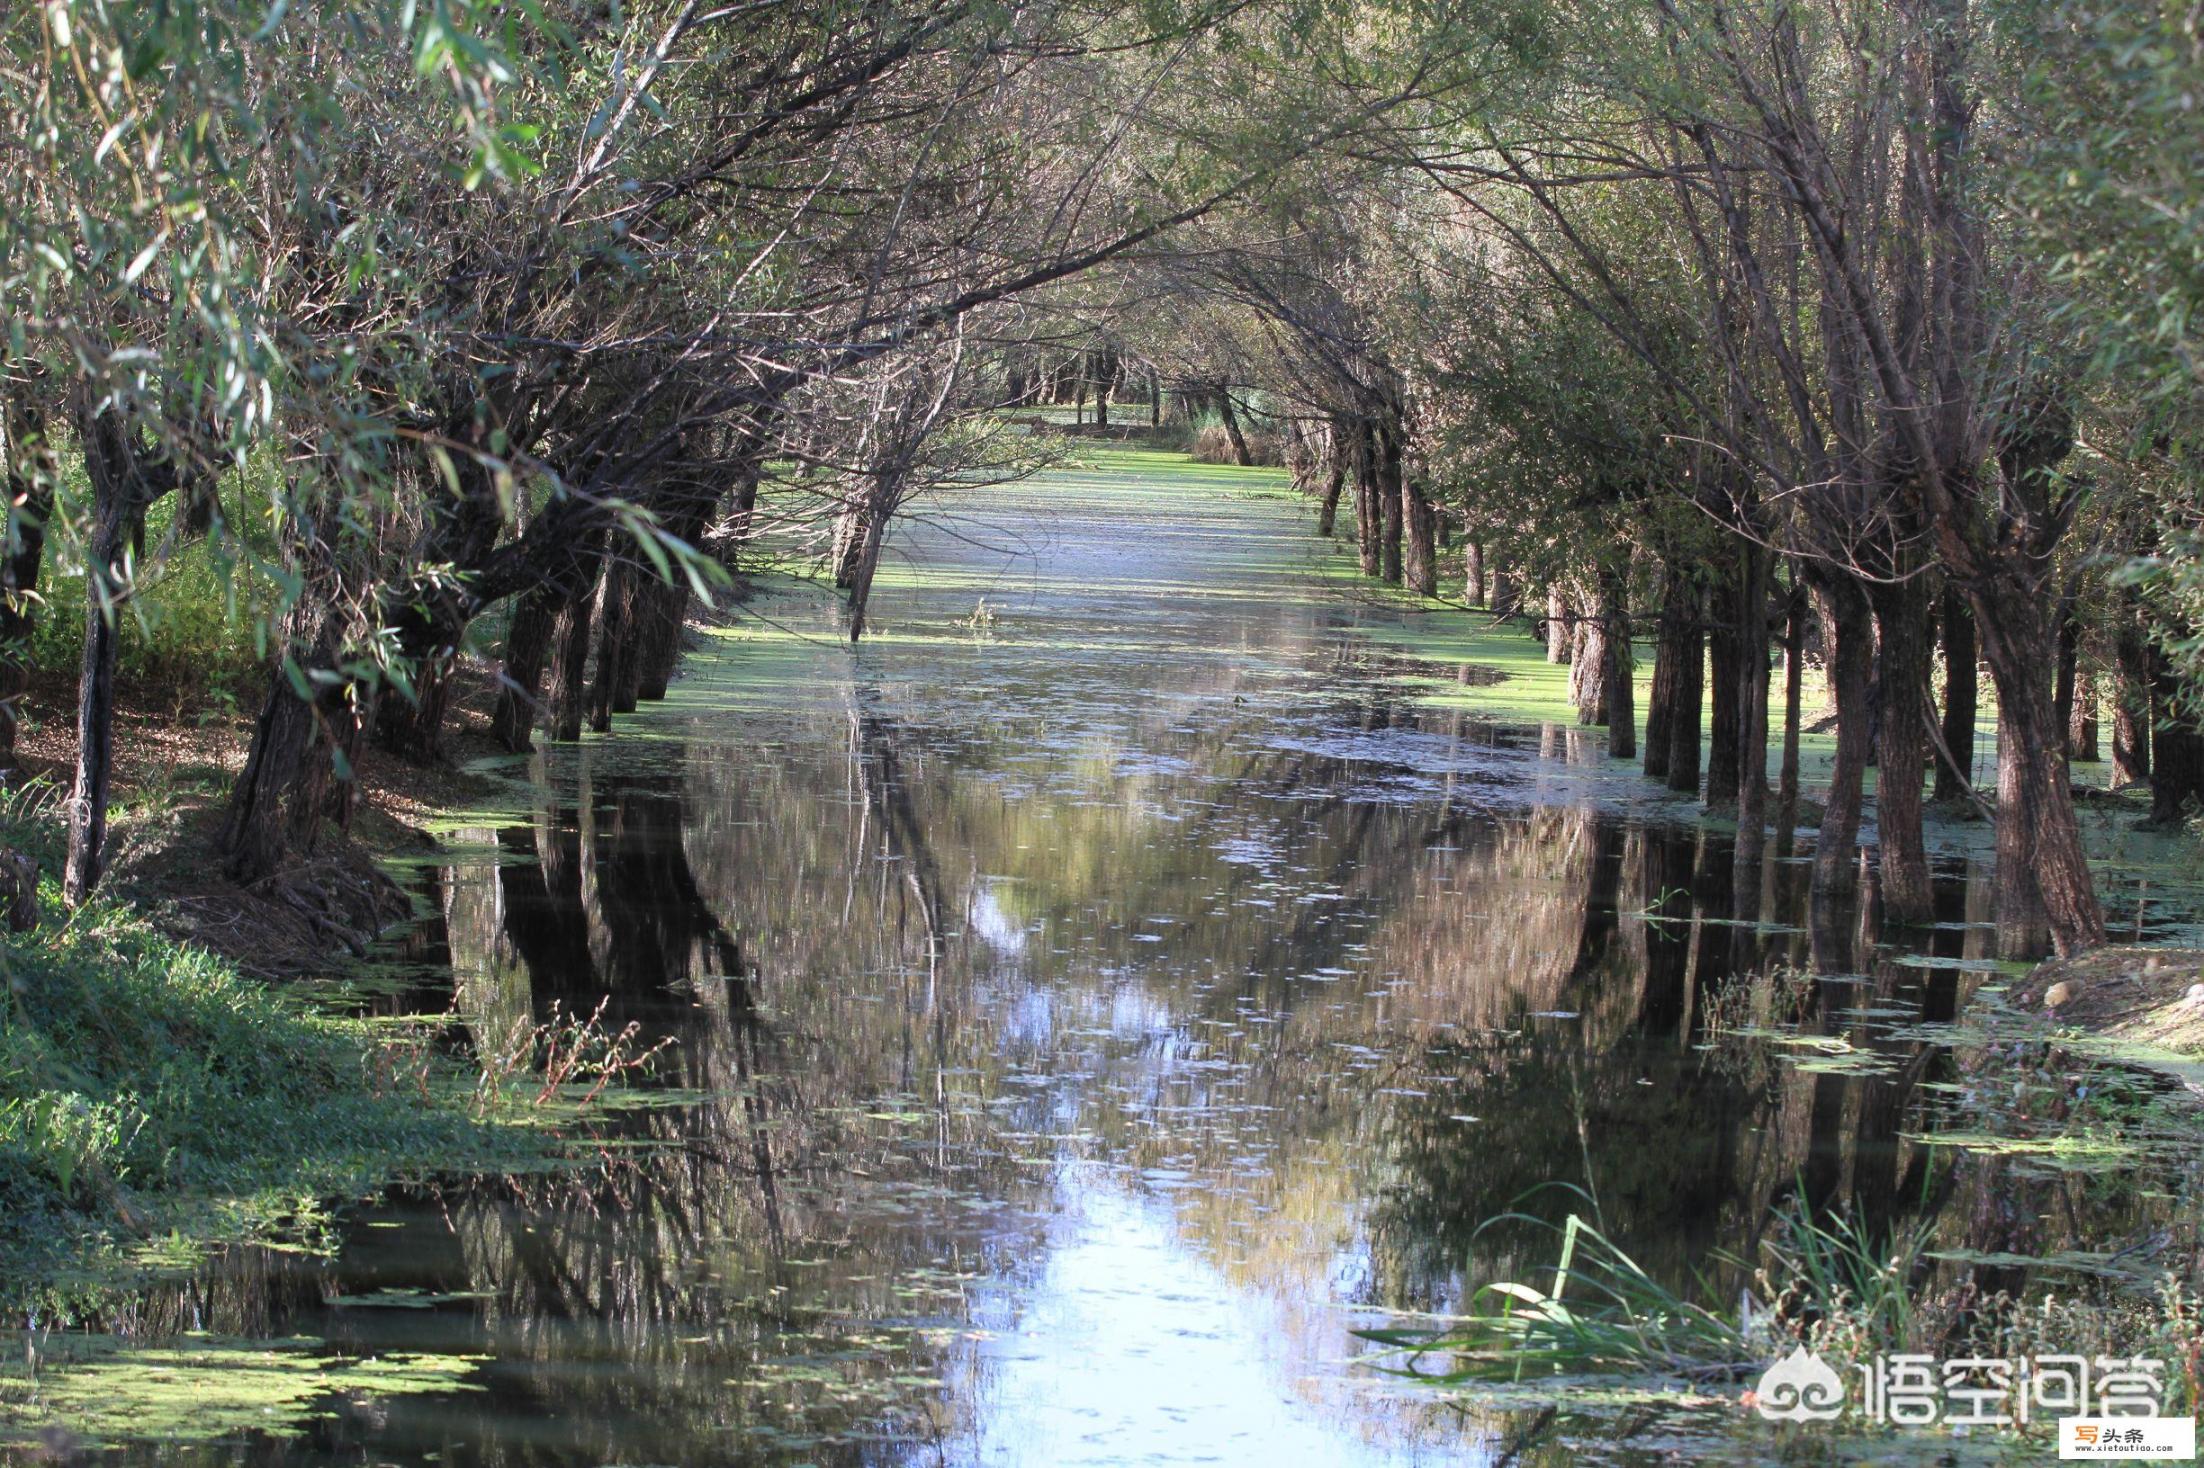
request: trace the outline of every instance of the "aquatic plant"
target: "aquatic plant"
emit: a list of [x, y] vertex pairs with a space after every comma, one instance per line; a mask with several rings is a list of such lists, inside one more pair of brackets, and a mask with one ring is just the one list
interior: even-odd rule
[[[1719, 1378], [1739, 1373], [1757, 1360], [1746, 1327], [1736, 1318], [1698, 1303], [1655, 1279], [1601, 1228], [1594, 1196], [1568, 1183], [1552, 1185], [1580, 1199], [1587, 1211], [1569, 1213], [1559, 1226], [1518, 1210], [1488, 1220], [1485, 1229], [1513, 1223], [1548, 1230], [1559, 1242], [1548, 1282], [1501, 1281], [1485, 1285], [1472, 1297], [1472, 1311], [1437, 1332], [1382, 1328], [1361, 1332], [1365, 1339], [1404, 1352], [1414, 1375], [1442, 1383], [1522, 1380], [1530, 1375], [1608, 1371]], [[1421, 1368], [1422, 1356], [1444, 1355], [1452, 1364], [1437, 1373]]]
[[[1502, 1214], [1484, 1227], [1528, 1224], [1558, 1237], [1557, 1257], [1546, 1282], [1502, 1281], [1484, 1285], [1472, 1299], [1473, 1310], [1439, 1330], [1387, 1329], [1362, 1332], [1364, 1338], [1406, 1354], [1412, 1374], [1437, 1382], [1520, 1381], [1537, 1374], [1625, 1373], [1708, 1381], [1739, 1378], [1801, 1343], [1818, 1350], [1846, 1343], [1860, 1356], [1918, 1345], [1910, 1284], [1927, 1239], [1925, 1230], [1905, 1232], [1880, 1247], [1865, 1229], [1843, 1214], [1820, 1219], [1796, 1202], [1778, 1214], [1755, 1276], [1767, 1305], [1745, 1291], [1733, 1307], [1707, 1302], [1713, 1293], [1704, 1284], [1678, 1289], [1655, 1278], [1612, 1238], [1601, 1219], [1595, 1195], [1569, 1184], [1554, 1184], [1584, 1204], [1557, 1225], [1520, 1211]], [[1449, 1367], [1433, 1373], [1420, 1363], [1429, 1354], [1448, 1357]]]
[[604, 1024], [608, 995], [586, 1016], [567, 1013], [559, 1001], [553, 1001], [550, 1019], [538, 1024], [522, 1016], [500, 1037], [475, 1049], [479, 1072], [475, 1090], [476, 1114], [494, 1115], [508, 1104], [508, 1090], [520, 1079], [531, 1106], [541, 1108], [566, 1095], [578, 1110], [594, 1105], [613, 1082], [647, 1077], [656, 1057], [675, 1042], [670, 1035], [644, 1046], [639, 1022], [631, 1021], [616, 1030]]

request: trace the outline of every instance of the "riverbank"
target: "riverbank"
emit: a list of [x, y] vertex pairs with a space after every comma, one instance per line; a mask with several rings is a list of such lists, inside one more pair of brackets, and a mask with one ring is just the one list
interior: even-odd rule
[[414, 916], [410, 898], [382, 869], [391, 858], [434, 852], [419, 816], [480, 786], [459, 771], [363, 761], [361, 807], [350, 832], [331, 832], [316, 857], [251, 890], [225, 880], [211, 857], [212, 837], [249, 729], [220, 706], [178, 714], [172, 701], [140, 699], [121, 713], [112, 870], [93, 902], [73, 912], [62, 903], [57, 878], [65, 845], [66, 707], [31, 705], [22, 742], [27, 777], [0, 803], [0, 844], [37, 865], [36, 922], [0, 938], [0, 1262], [0, 1310], [48, 1322], [99, 1318], [110, 1299], [149, 1272], [188, 1267], [212, 1247], [247, 1240], [310, 1250], [327, 1246], [328, 1207], [396, 1177], [446, 1169], [512, 1166], [544, 1153], [545, 1135], [528, 1120], [478, 1105], [475, 1073], [444, 1043], [440, 1018], [398, 1019], [330, 996], [381, 935]]

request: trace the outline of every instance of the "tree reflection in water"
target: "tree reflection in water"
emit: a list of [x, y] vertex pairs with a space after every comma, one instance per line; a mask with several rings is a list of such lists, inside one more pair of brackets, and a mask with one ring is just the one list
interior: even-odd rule
[[[674, 1041], [658, 1078], [665, 1101], [597, 1120], [589, 1167], [420, 1185], [348, 1214], [343, 1251], [327, 1264], [250, 1250], [132, 1304], [136, 1326], [320, 1336], [348, 1348], [481, 1352], [475, 1390], [342, 1412], [305, 1442], [259, 1441], [259, 1457], [504, 1463], [1053, 1461], [1083, 1442], [1100, 1458], [1268, 1452], [1380, 1464], [1450, 1456], [1498, 1419], [1342, 1366], [1369, 1311], [1456, 1310], [1481, 1283], [1536, 1277], [1551, 1244], [1529, 1228], [1479, 1226], [1517, 1207], [1558, 1217], [1557, 1179], [1595, 1191], [1609, 1234], [1656, 1275], [1732, 1291], [1777, 1207], [1844, 1210], [1879, 1232], [1930, 1222], [1951, 1250], [2051, 1250], [2149, 1225], [2148, 1179], [2094, 1186], [1924, 1144], [1975, 1061], [1940, 1033], [1983, 979], [1990, 947], [1983, 874], [1952, 864], [1917, 947], [1877, 945], [1871, 872], [1860, 907], [1807, 912], [1803, 858], [1734, 871], [1729, 837], [1615, 779], [1579, 728], [1522, 729], [1422, 707], [1346, 662], [1320, 603], [1282, 614], [1271, 596], [1136, 603], [1085, 591], [1074, 570], [1038, 600], [1031, 647], [872, 653], [802, 696], [717, 693], [649, 741], [583, 745], [539, 770], [532, 800], [434, 884], [461, 1017], [483, 1037], [595, 1007]], [[1997, 1289], [2012, 1271], [1953, 1260], [1928, 1267]], [[1738, 1036], [1739, 1025], [1795, 1025], [1789, 1047]]]

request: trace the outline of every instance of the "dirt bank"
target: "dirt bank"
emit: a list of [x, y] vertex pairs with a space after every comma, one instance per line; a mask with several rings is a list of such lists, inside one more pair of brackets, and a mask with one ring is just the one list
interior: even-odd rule
[[2204, 987], [2204, 950], [2124, 946], [2103, 947], [2076, 958], [2045, 963], [2016, 985], [2009, 997], [2022, 1012], [2041, 1015], [2062, 1041], [2086, 1053], [2142, 1066], [2178, 1079], [2192, 1091], [2204, 1096]]

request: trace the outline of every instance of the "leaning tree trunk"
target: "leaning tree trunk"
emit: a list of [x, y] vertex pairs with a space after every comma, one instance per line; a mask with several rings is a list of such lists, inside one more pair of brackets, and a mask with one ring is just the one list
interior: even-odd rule
[[870, 592], [883, 548], [888, 514], [884, 511], [868, 516], [867, 531], [856, 583], [851, 589], [849, 599], [849, 639], [853, 644], [859, 641], [867, 625]]
[[1229, 389], [1220, 386], [1215, 393], [1221, 421], [1231, 443], [1237, 464], [1242, 467], [1254, 467], [1254, 458], [1233, 409]]
[[1942, 742], [1952, 761], [1938, 760], [1933, 797], [1939, 801], [1962, 799], [1973, 780], [1976, 718], [1978, 714], [1978, 658], [1973, 613], [1966, 599], [1955, 587], [1945, 587], [1939, 617], [1945, 664], [1945, 698], [1941, 726]]
[[835, 589], [848, 591], [857, 581], [867, 528], [867, 504], [863, 501], [853, 500], [846, 505], [837, 521], [833, 555]]

